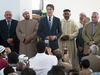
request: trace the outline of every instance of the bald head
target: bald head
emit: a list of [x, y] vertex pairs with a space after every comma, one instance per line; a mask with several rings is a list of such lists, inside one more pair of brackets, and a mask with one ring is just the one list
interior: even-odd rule
[[5, 15], [6, 20], [9, 21], [12, 19], [12, 15], [11, 11], [6, 11], [4, 17]]
[[59, 50], [54, 50], [53, 54], [57, 57], [58, 60], [62, 58], [62, 52]]

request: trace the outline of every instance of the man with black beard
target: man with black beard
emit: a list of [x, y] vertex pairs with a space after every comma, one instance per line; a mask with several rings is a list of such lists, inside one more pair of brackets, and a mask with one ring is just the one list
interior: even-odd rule
[[20, 47], [19, 54], [24, 54], [28, 56], [29, 58], [35, 56], [36, 52], [35, 48], [37, 41], [37, 36], [38, 22], [36, 20], [30, 19], [30, 15], [28, 10], [24, 9], [26, 10], [23, 10], [22, 15], [24, 18], [24, 20], [18, 22], [18, 24], [16, 30], [17, 35], [20, 41]]

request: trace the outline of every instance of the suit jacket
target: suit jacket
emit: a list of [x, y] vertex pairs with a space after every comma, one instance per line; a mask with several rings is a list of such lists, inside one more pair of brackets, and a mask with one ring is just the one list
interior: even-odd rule
[[[85, 42], [84, 45], [84, 53], [87, 54], [88, 52], [88, 50], [90, 46], [88, 45], [89, 41], [93, 40], [95, 43], [99, 48], [100, 50], [100, 23], [99, 21], [95, 27], [93, 34], [92, 36], [92, 27], [91, 22], [90, 22], [86, 24], [83, 30], [82, 35], [83, 38]], [[99, 50], [98, 55], [100, 55], [100, 51]]]
[[54, 50], [58, 48], [58, 39], [61, 35], [62, 33], [60, 19], [58, 18], [53, 16], [53, 21], [51, 31], [48, 23], [47, 15], [46, 17], [42, 18], [39, 25], [37, 34], [41, 37], [43, 41], [45, 40], [47, 36], [54, 35], [56, 36], [56, 39], [53, 41], [50, 40], [49, 42], [49, 46], [53, 49], [51, 50]]
[[[78, 46], [80, 46], [84, 48], [84, 41], [82, 37], [82, 32], [84, 28], [85, 27], [83, 27], [79, 29], [79, 33], [76, 40], [77, 48], [78, 50]], [[80, 53], [79, 49], [78, 51], [78, 55], [83, 54], [81, 53]]]
[[88, 67], [94, 71], [92, 72], [100, 72], [100, 56], [92, 54], [88, 55], [90, 56], [86, 56], [82, 58], [82, 60], [87, 59], [90, 61], [90, 67]]
[[[8, 26], [7, 25], [6, 19], [0, 21], [0, 34], [2, 39], [2, 45], [6, 47], [10, 47], [11, 49], [14, 49], [14, 48], [12, 48], [12, 46], [9, 45], [7, 42], [7, 40], [8, 38], [12, 38], [14, 40], [14, 46], [13, 47], [16, 45], [18, 45], [18, 39], [16, 35], [15, 29], [16, 30], [16, 27], [18, 22], [19, 21], [13, 20], [13, 19], [11, 20], [11, 26], [10, 26], [10, 30], [9, 33], [10, 33], [10, 37], [8, 37]], [[17, 47], [18, 47], [18, 46]], [[14, 50], [13, 51], [14, 51]]]

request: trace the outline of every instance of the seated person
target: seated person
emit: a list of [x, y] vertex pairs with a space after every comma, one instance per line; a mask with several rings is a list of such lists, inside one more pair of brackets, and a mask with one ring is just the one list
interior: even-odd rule
[[64, 67], [62, 66], [53, 66], [51, 70], [49, 71], [47, 75], [66, 75], [65, 70], [64, 72]]
[[57, 56], [52, 55], [48, 55], [44, 52], [46, 51], [45, 46], [46, 46], [44, 42], [41, 41], [36, 44], [37, 53], [34, 57], [30, 58], [29, 63], [30, 66], [28, 67], [34, 69], [36, 71], [36, 75], [47, 75], [48, 72], [52, 67], [53, 66], [57, 65], [58, 61], [56, 57]]
[[72, 64], [68, 62], [63, 62], [62, 59], [62, 52], [59, 50], [54, 50], [53, 54], [57, 57], [58, 61], [58, 65], [61, 66], [65, 67], [65, 69], [64, 69], [66, 73], [68, 73], [70, 69], [71, 71], [72, 67]]
[[71, 69], [68, 73], [68, 75], [72, 75], [74, 73], [78, 73], [78, 70], [74, 69]]
[[36, 75], [36, 73], [33, 69], [27, 68], [25, 68], [21, 73], [21, 75]]
[[9, 65], [7, 61], [2, 58], [5, 58], [6, 56], [5, 47], [0, 45], [0, 70], [5, 67]]
[[8, 66], [6, 67], [5, 67], [4, 71], [4, 75], [9, 75], [7, 74], [11, 73], [15, 72], [12, 66]]
[[90, 64], [89, 60], [87, 59], [85, 59], [80, 62], [80, 63], [82, 66], [82, 70], [80, 71], [80, 75], [91, 75], [92, 72], [93, 74], [93, 71], [89, 68]]

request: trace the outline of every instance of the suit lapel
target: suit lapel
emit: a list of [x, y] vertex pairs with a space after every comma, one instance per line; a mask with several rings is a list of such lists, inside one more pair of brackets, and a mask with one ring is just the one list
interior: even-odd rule
[[93, 36], [95, 32], [96, 34], [96, 32], [99, 28], [99, 22], [95, 27], [93, 34]]
[[48, 28], [49, 30], [50, 28], [48, 22], [47, 15], [45, 19], [47, 20], [45, 21]]
[[6, 21], [7, 20], [5, 20], [4, 24], [5, 22], [4, 27], [8, 32], [8, 26]]
[[53, 20], [51, 30], [55, 27], [54, 26], [55, 20], [54, 22], [55, 18], [53, 15]]
[[13, 21], [11, 21], [10, 30], [10, 32], [12, 28], [13, 30]]

